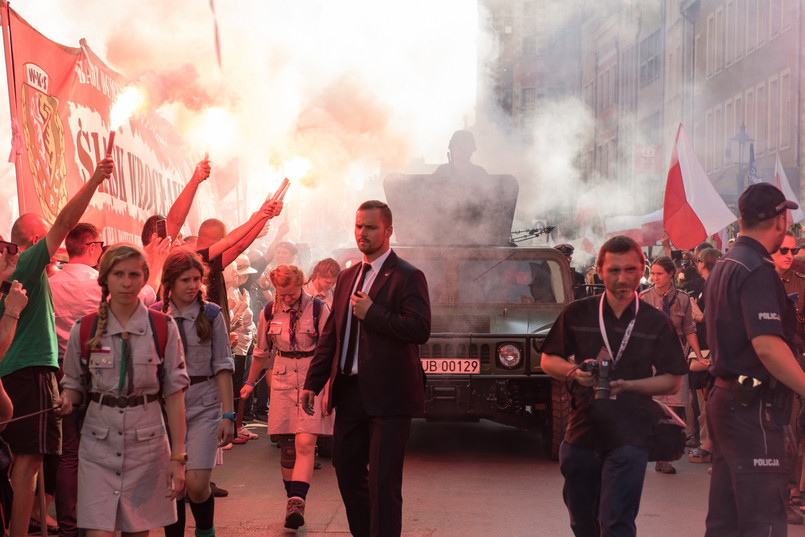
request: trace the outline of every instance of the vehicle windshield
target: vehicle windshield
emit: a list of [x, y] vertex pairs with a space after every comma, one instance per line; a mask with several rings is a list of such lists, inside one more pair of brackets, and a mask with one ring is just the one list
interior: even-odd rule
[[555, 260], [524, 260], [510, 259], [501, 261], [481, 260], [461, 260], [458, 266], [458, 303], [557, 304], [565, 301], [561, 267]]

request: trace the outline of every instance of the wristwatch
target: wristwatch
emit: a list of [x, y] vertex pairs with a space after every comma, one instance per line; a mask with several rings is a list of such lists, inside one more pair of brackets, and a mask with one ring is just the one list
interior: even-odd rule
[[184, 465], [188, 462], [188, 457], [187, 453], [178, 453], [176, 454], [171, 454], [169, 460], [172, 461], [176, 461], [181, 463]]
[[237, 421], [236, 420], [236, 416], [235, 412], [230, 412], [228, 413], [224, 413], [222, 414], [222, 418], [225, 418], [230, 420], [233, 422]]

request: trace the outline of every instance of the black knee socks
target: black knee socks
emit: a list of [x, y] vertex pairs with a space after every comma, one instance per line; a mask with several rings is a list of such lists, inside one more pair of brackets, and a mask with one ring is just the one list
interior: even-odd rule
[[185, 513], [185, 500], [183, 496], [182, 498], [176, 500], [177, 514], [177, 522], [164, 528], [166, 537], [184, 537], [185, 524], [186, 520]]
[[311, 484], [305, 482], [299, 481], [290, 481], [288, 489], [288, 497], [298, 497], [305, 500]]
[[196, 523], [196, 535], [199, 537], [207, 537], [215, 534], [213, 525], [214, 517], [214, 494], [211, 493], [206, 501], [199, 503], [194, 503], [191, 499], [190, 507]]

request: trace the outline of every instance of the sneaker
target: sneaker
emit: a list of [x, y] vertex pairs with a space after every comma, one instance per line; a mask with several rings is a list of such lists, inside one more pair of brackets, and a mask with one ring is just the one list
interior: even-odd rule
[[657, 461], [655, 465], [655, 471], [666, 474], [676, 474], [676, 470], [669, 461]]
[[694, 448], [699, 446], [699, 439], [695, 436], [697, 435], [689, 435], [686, 439], [686, 447], [690, 448]]
[[695, 448], [689, 452], [688, 456], [689, 462], [694, 463], [710, 463], [712, 459], [712, 454], [708, 451], [701, 448]]
[[286, 510], [285, 528], [297, 529], [305, 524], [304, 517], [305, 501], [298, 497], [293, 497], [288, 499]]
[[252, 439], [257, 439], [258, 435], [252, 432], [242, 425], [237, 431], [237, 437], [241, 438], [246, 438], [247, 440]]
[[240, 445], [240, 444], [244, 444], [250, 439], [246, 437], [237, 436], [232, 440], [231, 444]]

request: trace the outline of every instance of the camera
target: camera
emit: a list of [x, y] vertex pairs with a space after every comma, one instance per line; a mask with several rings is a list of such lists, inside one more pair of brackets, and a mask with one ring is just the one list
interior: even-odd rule
[[602, 360], [600, 361], [587, 361], [583, 362], [579, 365], [580, 370], [591, 373], [595, 380], [594, 387], [594, 399], [609, 399], [610, 395], [610, 375], [612, 363], [611, 360]]
[[12, 284], [10, 281], [6, 280], [1, 283], [0, 284], [0, 294], [6, 295], [10, 293], [11, 288]]
[[16, 255], [18, 252], [18, 245], [14, 243], [0, 240], [0, 252], [4, 251], [4, 250], [8, 251], [8, 255]]

